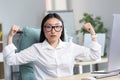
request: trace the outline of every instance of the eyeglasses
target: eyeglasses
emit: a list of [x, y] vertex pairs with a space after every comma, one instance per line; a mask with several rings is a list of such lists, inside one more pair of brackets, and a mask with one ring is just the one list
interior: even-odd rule
[[46, 25], [48, 26], [44, 26], [45, 30], [48, 32], [52, 31], [53, 29], [57, 32], [59, 32], [62, 28], [62, 26], [56, 26]]

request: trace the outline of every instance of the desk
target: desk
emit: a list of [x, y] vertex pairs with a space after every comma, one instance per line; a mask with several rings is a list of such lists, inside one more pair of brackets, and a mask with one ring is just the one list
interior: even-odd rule
[[[48, 79], [49, 80], [81, 80], [81, 78], [88, 77], [96, 75], [97, 74], [84, 73], [85, 74], [81, 74], [70, 76], [58, 78]], [[109, 77], [98, 79], [95, 80], [120, 80], [120, 74], [118, 75]]]
[[83, 66], [88, 65], [90, 65], [90, 72], [94, 71], [92, 70], [92, 68], [93, 70], [92, 65], [95, 64], [95, 68], [97, 69], [95, 69], [97, 72], [98, 68], [98, 64], [103, 63], [107, 63], [108, 62], [108, 58], [101, 58], [101, 60], [95, 61], [88, 61], [78, 62], [74, 63], [76, 64], [74, 65], [79, 67], [79, 73], [82, 74], [83, 72]]

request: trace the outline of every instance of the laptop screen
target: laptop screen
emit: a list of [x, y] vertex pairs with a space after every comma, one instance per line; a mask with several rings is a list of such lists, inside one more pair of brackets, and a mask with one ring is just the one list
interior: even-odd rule
[[115, 14], [113, 15], [114, 17], [113, 22], [112, 33], [110, 39], [111, 39], [110, 44], [110, 50], [108, 51], [110, 51], [108, 55], [108, 71], [111, 71], [120, 69], [120, 14]]

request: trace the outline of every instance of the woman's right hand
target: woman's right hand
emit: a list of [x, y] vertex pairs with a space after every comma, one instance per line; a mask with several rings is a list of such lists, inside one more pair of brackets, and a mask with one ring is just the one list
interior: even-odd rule
[[13, 37], [19, 30], [20, 32], [20, 27], [16, 25], [13, 25], [11, 28], [11, 29], [8, 36], [8, 40], [7, 44], [11, 44], [12, 42]]

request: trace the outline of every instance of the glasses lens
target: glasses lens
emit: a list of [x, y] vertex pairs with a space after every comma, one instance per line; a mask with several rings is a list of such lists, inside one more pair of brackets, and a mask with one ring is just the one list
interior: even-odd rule
[[45, 26], [45, 30], [49, 32], [50, 30], [51, 32], [52, 27], [50, 26]]
[[54, 26], [54, 30], [58, 32], [60, 31], [62, 26]]

